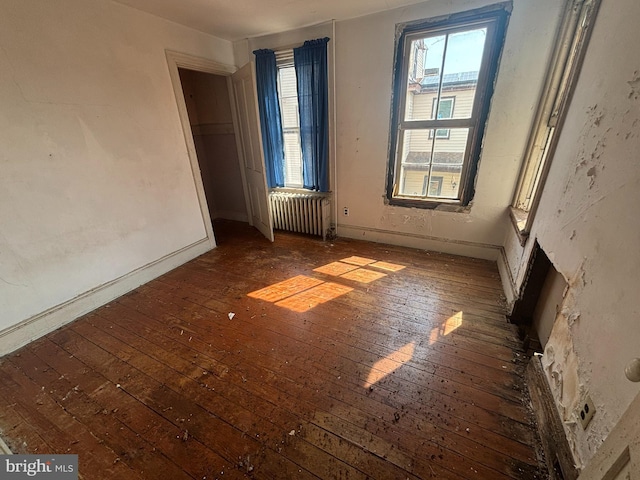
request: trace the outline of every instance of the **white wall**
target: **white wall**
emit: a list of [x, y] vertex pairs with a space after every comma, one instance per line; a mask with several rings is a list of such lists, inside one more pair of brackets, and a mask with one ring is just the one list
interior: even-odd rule
[[[532, 117], [541, 86], [550, 46], [560, 14], [561, 0], [515, 1], [509, 24], [480, 163], [475, 197], [469, 212], [458, 213], [387, 206], [384, 201], [388, 156], [394, 47], [396, 24], [477, 8], [493, 2], [487, 1], [454, 0], [449, 2], [429, 2], [346, 21], [336, 22], [337, 187], [338, 235], [495, 259], [502, 245], [508, 223], [507, 213]], [[343, 207], [349, 207], [350, 215], [346, 217], [341, 214]]]
[[[165, 49], [177, 50], [233, 65], [233, 51], [230, 43], [105, 0], [0, 0], [0, 143], [0, 355], [66, 320], [58, 319], [39, 326], [30, 323], [75, 298], [160, 260], [204, 239], [200, 252], [214, 243], [207, 239], [165, 56]], [[79, 314], [109, 299], [109, 295], [89, 301], [74, 313]], [[18, 327], [30, 324], [29, 334], [15, 337]], [[187, 260], [184, 256], [174, 258], [173, 263]], [[135, 278], [137, 282], [148, 280], [148, 276]], [[153, 274], [170, 267], [167, 263]]]
[[[510, 228], [505, 241], [506, 259], [517, 291], [522, 284], [533, 239], [537, 239], [558, 271], [566, 278], [569, 287], [562, 309], [555, 322], [543, 360], [577, 463], [584, 466], [640, 390], [639, 386], [626, 380], [623, 369], [632, 358], [640, 356], [640, 337], [638, 295], [640, 288], [640, 224], [638, 220], [638, 206], [640, 202], [640, 170], [637, 163], [640, 143], [640, 59], [634, 46], [640, 45], [640, 30], [636, 27], [640, 14], [640, 4], [634, 0], [603, 0], [573, 99], [564, 125], [528, 243], [522, 249]], [[588, 391], [598, 410], [585, 433], [575, 422], [574, 408]]]

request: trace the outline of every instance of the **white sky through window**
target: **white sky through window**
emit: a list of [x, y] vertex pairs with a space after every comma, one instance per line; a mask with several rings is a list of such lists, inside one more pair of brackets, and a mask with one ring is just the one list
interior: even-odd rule
[[[486, 28], [485, 28], [450, 34], [447, 44], [447, 51], [445, 67], [445, 73], [458, 73], [463, 72], [478, 71], [480, 68], [484, 46], [486, 38]], [[440, 69], [442, 65], [442, 56], [444, 51], [446, 35], [439, 35], [423, 39], [427, 50], [425, 58], [425, 69]]]

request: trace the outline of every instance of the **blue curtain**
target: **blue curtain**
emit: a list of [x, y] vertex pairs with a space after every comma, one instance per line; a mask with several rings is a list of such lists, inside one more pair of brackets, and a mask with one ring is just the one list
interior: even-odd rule
[[284, 161], [283, 138], [281, 123], [281, 118], [277, 86], [277, 68], [274, 50], [261, 49], [253, 52], [256, 58], [256, 83], [264, 153], [267, 183], [269, 188], [280, 187], [284, 186]]
[[296, 71], [300, 121], [300, 132], [303, 162], [303, 188], [324, 192], [328, 192], [328, 84], [327, 61], [327, 45], [329, 38], [322, 39], [306, 41], [302, 46], [294, 49], [294, 65]]

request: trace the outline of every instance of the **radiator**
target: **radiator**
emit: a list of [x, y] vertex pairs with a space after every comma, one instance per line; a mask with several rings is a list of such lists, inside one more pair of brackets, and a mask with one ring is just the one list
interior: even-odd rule
[[269, 196], [272, 215], [273, 228], [276, 229], [321, 236], [325, 241], [330, 220], [330, 202], [327, 194], [311, 193], [270, 192]]

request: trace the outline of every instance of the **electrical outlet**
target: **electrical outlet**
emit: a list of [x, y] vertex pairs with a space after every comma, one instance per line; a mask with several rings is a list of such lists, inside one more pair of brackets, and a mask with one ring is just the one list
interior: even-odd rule
[[343, 215], [345, 216], [349, 216], [349, 209], [348, 207], [344, 207], [343, 211]]
[[596, 411], [595, 406], [591, 398], [587, 395], [582, 402], [579, 407], [577, 411], [577, 416], [584, 430], [586, 430], [588, 425]]

